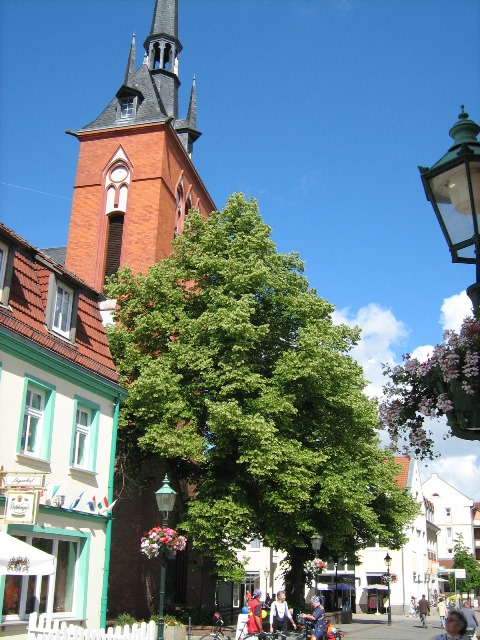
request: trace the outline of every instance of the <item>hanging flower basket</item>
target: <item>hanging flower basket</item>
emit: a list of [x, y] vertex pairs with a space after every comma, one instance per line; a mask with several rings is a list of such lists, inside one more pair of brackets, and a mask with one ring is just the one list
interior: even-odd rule
[[389, 574], [383, 574], [380, 579], [383, 584], [396, 583], [398, 579], [397, 575], [393, 573]]
[[404, 356], [404, 364], [394, 367], [384, 366], [384, 373], [391, 379], [384, 387], [385, 398], [379, 406], [379, 418], [381, 426], [387, 428], [393, 443], [397, 445], [400, 438], [407, 440], [410, 449], [422, 458], [428, 457], [434, 458], [433, 441], [425, 429], [424, 422], [426, 418], [437, 418], [445, 416], [453, 435], [468, 440], [480, 440], [480, 320], [468, 316], [463, 322], [460, 332], [446, 331], [444, 335], [444, 342], [436, 346], [427, 361], [421, 362], [409, 356]]
[[175, 557], [178, 551], [182, 551], [186, 548], [187, 538], [181, 535], [176, 531], [167, 527], [153, 527], [141, 540], [140, 551], [150, 559], [156, 557], [161, 553], [166, 553], [168, 557]]

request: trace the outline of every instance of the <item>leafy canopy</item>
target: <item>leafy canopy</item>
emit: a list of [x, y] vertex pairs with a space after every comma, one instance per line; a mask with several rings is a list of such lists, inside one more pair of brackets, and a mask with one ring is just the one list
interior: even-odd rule
[[378, 447], [376, 405], [363, 394], [365, 382], [361, 368], [348, 353], [359, 338], [359, 329], [332, 323], [333, 307], [308, 286], [298, 254], [277, 254], [268, 226], [261, 220], [256, 202], [234, 193], [223, 211], [212, 213], [207, 220], [195, 213], [189, 214], [184, 234], [175, 239], [173, 255], [139, 276], [123, 268], [107, 287], [108, 296], [118, 299], [117, 324], [109, 330], [110, 347], [129, 393], [121, 415], [121, 447], [131, 455], [135, 447], [166, 459], [175, 475], [195, 485], [195, 492], [187, 506], [182, 528], [190, 533], [196, 547], [214, 559], [216, 574], [232, 578], [240, 567], [233, 549], [241, 550], [249, 539], [259, 535], [269, 546], [289, 552], [292, 565], [314, 555], [308, 539], [316, 530], [324, 534], [325, 548], [353, 554], [376, 535], [392, 548], [402, 543], [402, 527], [416, 512], [412, 500], [393, 481], [397, 471], [389, 454]]

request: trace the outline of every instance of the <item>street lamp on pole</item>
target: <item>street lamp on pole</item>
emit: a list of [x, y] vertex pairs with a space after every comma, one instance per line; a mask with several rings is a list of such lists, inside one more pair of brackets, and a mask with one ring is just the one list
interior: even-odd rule
[[449, 134], [454, 140], [454, 144], [441, 159], [429, 168], [419, 167], [427, 199], [431, 202], [452, 256], [452, 262], [476, 264], [476, 282], [467, 289], [475, 311], [480, 311], [480, 143], [477, 139], [480, 128], [465, 112], [462, 104], [458, 120], [450, 130]]
[[385, 564], [387, 568], [387, 575], [388, 597], [388, 601], [387, 622], [388, 626], [392, 626], [391, 611], [391, 602], [390, 579], [391, 575], [390, 572], [390, 568], [392, 563], [392, 559], [387, 552], [387, 554], [384, 559]]
[[270, 574], [270, 572], [268, 568], [265, 568], [264, 573], [266, 587], [265, 588], [265, 599], [268, 592], [269, 587], [268, 586], [268, 582]]
[[[310, 537], [312, 548], [315, 554], [318, 558], [321, 547], [323, 539], [323, 536], [317, 533], [316, 533]], [[315, 595], [318, 595], [318, 569], [316, 566], [315, 575]]]
[[[162, 517], [162, 526], [167, 527], [169, 514], [173, 510], [176, 497], [176, 492], [170, 486], [168, 477], [166, 474], [161, 487], [155, 494], [157, 503], [158, 509]], [[161, 555], [160, 592], [158, 630], [157, 635], [157, 640], [164, 640], [164, 614], [165, 594], [166, 572], [165, 552], [162, 550]]]

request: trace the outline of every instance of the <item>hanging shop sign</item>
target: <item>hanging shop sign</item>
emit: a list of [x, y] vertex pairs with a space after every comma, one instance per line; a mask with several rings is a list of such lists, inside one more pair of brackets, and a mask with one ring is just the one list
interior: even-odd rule
[[26, 473], [22, 472], [2, 472], [3, 480], [3, 486], [6, 488], [15, 487], [19, 488], [28, 487], [39, 489], [43, 488], [45, 484], [45, 473], [31, 472]]
[[4, 517], [5, 524], [25, 524], [32, 525], [36, 524], [39, 499], [39, 493], [35, 491], [8, 490], [6, 494], [6, 503]]

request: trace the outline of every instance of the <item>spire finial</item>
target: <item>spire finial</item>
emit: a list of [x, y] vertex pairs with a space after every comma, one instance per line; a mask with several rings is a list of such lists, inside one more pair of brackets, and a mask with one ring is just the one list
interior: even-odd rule
[[124, 82], [125, 86], [129, 86], [135, 72], [136, 62], [136, 50], [135, 37], [135, 33], [133, 33], [129, 54], [125, 73]]

